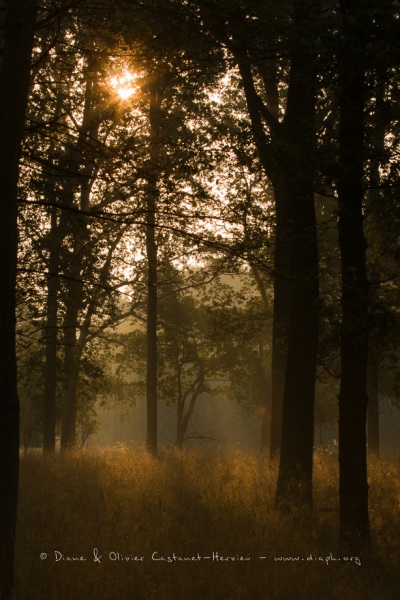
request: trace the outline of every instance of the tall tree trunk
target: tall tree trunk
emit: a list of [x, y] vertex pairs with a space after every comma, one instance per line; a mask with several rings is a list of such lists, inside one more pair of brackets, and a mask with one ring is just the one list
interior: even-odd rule
[[78, 176], [80, 171], [80, 179], [72, 179], [66, 186], [66, 205], [73, 206], [75, 188], [80, 185], [80, 209], [83, 214], [71, 216], [73, 239], [73, 250], [68, 268], [66, 310], [63, 326], [64, 338], [64, 364], [65, 390], [62, 419], [61, 440], [61, 449], [68, 449], [76, 446], [77, 394], [80, 368], [81, 350], [78, 343], [79, 317], [84, 301], [84, 288], [82, 280], [82, 275], [85, 259], [91, 251], [87, 246], [89, 237], [87, 224], [88, 220], [87, 213], [90, 208], [90, 195], [95, 169], [90, 151], [86, 157], [85, 152], [88, 142], [97, 138], [99, 127], [99, 119], [95, 117], [94, 110], [96, 99], [96, 63], [97, 59], [94, 54], [89, 54], [87, 61], [86, 86], [82, 124], [79, 130], [78, 139], [75, 146], [72, 150], [71, 164], [76, 171], [73, 175]]
[[77, 334], [79, 315], [83, 299], [83, 285], [79, 280], [81, 273], [80, 265], [75, 265], [76, 269], [70, 274], [71, 280], [69, 281], [67, 301], [67, 309], [63, 325], [64, 337], [64, 372], [65, 382], [64, 403], [62, 417], [61, 440], [61, 447], [63, 450], [74, 448], [76, 444], [77, 395], [77, 388], [79, 376], [79, 358]]
[[[84, 300], [84, 288], [82, 280], [82, 275], [85, 257], [89, 251], [87, 244], [88, 239], [87, 216], [79, 215], [73, 219], [74, 225], [74, 249], [70, 261], [68, 276], [66, 311], [63, 325], [64, 339], [64, 363], [65, 393], [62, 420], [61, 439], [61, 449], [69, 449], [75, 447], [76, 443], [77, 395], [80, 367], [81, 352], [78, 343], [79, 319]], [[83, 177], [81, 184], [81, 210], [87, 212], [89, 208], [90, 188], [89, 181]]]
[[[272, 179], [276, 214], [274, 256], [274, 291], [271, 370], [271, 404], [270, 427], [270, 459], [278, 458], [281, 446], [283, 401], [285, 381], [288, 337], [288, 326], [290, 294], [289, 273], [289, 253], [287, 212], [285, 196], [285, 177], [267, 168], [266, 173]], [[280, 113], [277, 64], [277, 60], [268, 60], [261, 70], [269, 110], [278, 123]], [[280, 143], [279, 135], [274, 134], [274, 142]]]
[[[271, 85], [271, 72], [262, 67], [266, 62], [251, 54], [243, 44], [243, 37], [228, 32], [229, 24], [225, 26], [225, 41], [237, 60], [245, 93], [254, 139], [262, 166], [276, 189], [285, 193], [282, 201], [277, 194], [276, 203], [283, 202], [281, 235], [287, 232], [288, 271], [289, 291], [288, 344], [282, 417], [282, 450], [276, 500], [276, 506], [293, 503], [310, 505], [312, 501], [312, 474], [314, 419], [314, 395], [318, 338], [318, 250], [313, 191], [314, 118], [318, 46], [316, 42], [320, 26], [320, 0], [296, 0], [293, 4], [293, 20], [291, 32], [290, 71], [285, 117], [282, 123], [276, 118], [277, 88]], [[252, 71], [252, 62], [257, 67], [263, 79], [267, 98], [265, 103], [257, 92]], [[279, 424], [274, 426], [274, 434], [279, 438]], [[280, 411], [278, 407], [275, 422], [279, 421]], [[265, 123], [269, 131], [269, 140], [264, 129]], [[275, 297], [276, 310], [280, 309]], [[280, 386], [276, 385], [277, 396]], [[281, 353], [282, 347], [276, 349]]]
[[369, 353], [367, 380], [368, 404], [367, 418], [368, 446], [368, 453], [379, 457], [380, 445], [380, 427], [379, 404], [379, 362], [376, 353], [371, 349]]
[[[61, 212], [60, 219], [57, 218], [58, 210], [56, 206], [58, 199], [56, 188], [57, 175], [55, 171], [52, 176], [48, 176], [46, 194], [47, 199], [55, 205], [51, 207], [50, 224], [50, 230], [48, 236], [48, 248], [49, 255], [48, 264], [46, 310], [46, 328], [45, 337], [46, 351], [44, 371], [44, 400], [43, 423], [43, 453], [54, 453], [56, 440], [56, 415], [57, 393], [57, 354], [58, 332], [58, 309], [60, 286], [59, 272], [60, 268], [60, 254], [63, 241], [66, 234], [65, 221], [65, 215]], [[60, 91], [57, 98], [54, 116], [54, 120], [58, 120], [62, 114], [63, 100], [63, 95]], [[50, 146], [50, 157], [54, 153], [56, 142], [54, 139]]]
[[264, 358], [264, 344], [262, 340], [259, 343], [259, 349], [255, 367], [256, 367], [257, 378], [258, 396], [260, 404], [261, 420], [261, 428], [260, 451], [265, 454], [269, 446], [270, 442], [271, 419], [269, 402], [270, 394], [270, 382], [265, 373], [263, 364]]
[[366, 266], [366, 243], [363, 230], [363, 175], [365, 80], [365, 6], [361, 0], [341, 0], [342, 20], [342, 43], [339, 66], [339, 148], [340, 170], [338, 181], [339, 213], [339, 243], [341, 255], [342, 289], [341, 364], [341, 375], [339, 399], [339, 453], [340, 481], [339, 485], [340, 531], [342, 542], [356, 543], [360, 536], [365, 542], [369, 541], [368, 493], [366, 443], [368, 335], [368, 286]]
[[59, 273], [60, 249], [59, 228], [57, 222], [57, 209], [52, 206], [51, 214], [49, 270], [48, 274], [47, 283], [46, 320], [46, 348], [45, 371], [44, 407], [43, 424], [43, 451], [47, 453], [55, 452], [56, 406], [57, 368], [58, 314], [58, 298], [60, 286]]
[[184, 435], [182, 429], [182, 425], [184, 410], [184, 405], [185, 399], [183, 395], [182, 384], [182, 365], [178, 359], [176, 364], [177, 372], [177, 410], [176, 433], [176, 446], [181, 449], [183, 446], [184, 439]]
[[316, 79], [316, 45], [308, 29], [315, 26], [319, 2], [295, 2], [294, 22], [296, 29], [296, 46], [292, 50], [287, 105], [284, 123], [284, 137], [286, 144], [286, 201], [290, 271], [288, 346], [282, 419], [282, 435], [279, 473], [275, 501], [277, 507], [289, 507], [293, 505], [312, 506], [312, 479], [314, 428], [314, 400], [318, 339], [319, 267], [317, 233], [314, 200], [314, 122]]
[[[384, 200], [382, 192], [379, 186], [381, 182], [380, 165], [385, 152], [385, 138], [387, 118], [387, 110], [385, 102], [385, 83], [387, 75], [385, 68], [378, 66], [376, 75], [375, 92], [374, 128], [372, 135], [373, 146], [369, 169], [369, 184], [370, 188], [366, 197], [367, 205], [366, 212], [373, 221], [376, 211], [381, 210], [381, 204]], [[367, 425], [368, 453], [378, 456], [380, 443], [379, 388], [379, 352], [375, 346], [378, 341], [379, 329], [369, 331], [369, 351], [367, 381], [368, 404], [367, 415]], [[373, 252], [369, 262], [369, 269], [368, 273], [372, 280], [379, 281], [381, 274], [380, 256]], [[375, 301], [379, 299], [379, 288], [373, 288], [370, 292], [369, 301], [372, 308]]]
[[[259, 343], [259, 347], [257, 359], [255, 363], [256, 381], [258, 393], [257, 398], [259, 406], [261, 422], [260, 453], [266, 453], [270, 445], [271, 419], [271, 386], [270, 377], [266, 377], [263, 366], [264, 358], [264, 343], [262, 339]], [[264, 307], [265, 317], [271, 313], [270, 302], [268, 297], [266, 285], [261, 275], [259, 268], [250, 259], [250, 268], [259, 291]], [[249, 235], [247, 219], [248, 215], [248, 209], [251, 205], [253, 199], [250, 191], [247, 195], [246, 209], [243, 212], [243, 218], [244, 232], [246, 241], [250, 239]]]
[[34, 0], [7, 0], [3, 52], [0, 73], [0, 243], [0, 407], [1, 411], [0, 428], [0, 506], [0, 600], [11, 600], [13, 596], [14, 576], [14, 556], [18, 490], [19, 440], [19, 403], [18, 399], [15, 346], [15, 295], [17, 256], [17, 194], [19, 163], [29, 83], [31, 57], [36, 15], [36, 5]]
[[150, 165], [148, 179], [147, 202], [146, 243], [147, 261], [147, 357], [146, 380], [147, 427], [146, 444], [147, 450], [154, 455], [157, 455], [158, 436], [157, 411], [157, 322], [158, 318], [157, 299], [158, 294], [157, 289], [158, 280], [156, 230], [156, 218], [158, 194], [159, 162], [159, 140], [161, 95], [159, 82], [156, 75], [155, 80], [149, 85], [150, 99], [150, 109], [149, 113], [150, 125]]
[[289, 269], [289, 258], [288, 227], [286, 211], [284, 179], [279, 178], [274, 185], [274, 193], [276, 212], [275, 244], [274, 257], [274, 293], [273, 316], [272, 347], [271, 378], [271, 422], [270, 445], [270, 459], [278, 457], [281, 446], [283, 401], [286, 370], [288, 334], [289, 300], [290, 296]]
[[270, 453], [271, 458], [277, 457], [280, 449], [282, 426], [282, 412], [287, 350], [287, 334], [289, 310], [289, 254], [285, 177], [285, 168], [277, 157], [281, 155], [284, 142], [282, 138], [282, 127], [278, 120], [279, 112], [279, 100], [276, 82], [276, 76], [272, 77], [270, 68], [266, 68], [263, 76], [268, 103], [267, 109], [275, 126], [270, 126], [271, 142], [267, 141], [260, 111], [261, 100], [256, 91], [249, 61], [243, 57], [243, 50], [239, 48], [234, 50], [240, 70], [255, 142], [262, 167], [273, 184], [276, 215], [274, 264], [274, 291], [272, 347], [271, 382], [271, 420]]

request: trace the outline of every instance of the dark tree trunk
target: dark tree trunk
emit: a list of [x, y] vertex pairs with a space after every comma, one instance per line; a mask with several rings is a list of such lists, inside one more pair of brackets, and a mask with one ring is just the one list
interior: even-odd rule
[[289, 253], [286, 196], [284, 166], [277, 157], [281, 155], [283, 139], [280, 125], [278, 121], [279, 109], [277, 98], [276, 78], [271, 76], [271, 69], [266, 69], [268, 75], [264, 76], [267, 97], [269, 101], [268, 108], [276, 126], [270, 127], [271, 142], [267, 142], [260, 111], [260, 100], [256, 92], [249, 62], [242, 55], [242, 51], [237, 49], [237, 58], [244, 88], [249, 113], [252, 125], [253, 136], [261, 163], [266, 174], [273, 184], [276, 215], [274, 265], [274, 293], [273, 316], [272, 349], [271, 380], [270, 454], [271, 458], [277, 457], [280, 449], [282, 428], [282, 411], [287, 352], [287, 335], [289, 308]]
[[[62, 419], [61, 440], [61, 449], [69, 449], [76, 446], [77, 396], [77, 392], [80, 368], [81, 350], [82, 345], [78, 340], [80, 313], [83, 307], [84, 297], [84, 288], [82, 280], [82, 275], [85, 257], [89, 251], [87, 244], [88, 239], [87, 216], [78, 215], [73, 219], [74, 227], [74, 249], [70, 261], [67, 284], [66, 312], [63, 325], [64, 339], [64, 364], [65, 392]], [[88, 182], [85, 178], [81, 184], [81, 211], [89, 211], [90, 186]]]
[[[55, 171], [52, 177], [47, 174], [46, 198], [55, 205], [51, 207], [51, 217], [47, 248], [49, 253], [47, 283], [46, 314], [46, 331], [45, 335], [46, 353], [44, 371], [44, 401], [43, 424], [43, 453], [54, 453], [56, 440], [57, 379], [57, 354], [58, 332], [58, 309], [60, 286], [59, 272], [60, 268], [60, 253], [64, 237], [66, 233], [65, 224], [65, 216], [62, 212], [59, 220], [56, 205], [58, 201], [56, 188], [57, 175]], [[59, 92], [55, 109], [54, 120], [58, 120], [62, 113], [63, 95]], [[54, 139], [50, 146], [50, 156], [55, 150], [56, 142]]]
[[178, 406], [177, 419], [177, 427], [176, 444], [177, 448], [182, 449], [184, 441], [184, 437], [185, 433], [183, 430], [182, 421], [182, 413], [179, 409], [179, 407]]
[[368, 366], [367, 381], [368, 403], [367, 419], [368, 443], [368, 453], [379, 457], [380, 445], [380, 427], [379, 404], [379, 362], [375, 352], [370, 351]]
[[260, 451], [263, 453], [267, 452], [270, 442], [270, 436], [271, 424], [269, 400], [270, 396], [270, 382], [265, 373], [263, 364], [264, 358], [264, 345], [263, 341], [260, 341], [256, 367], [258, 387], [258, 395], [260, 403], [261, 421], [261, 430]]
[[342, 0], [342, 44], [339, 65], [339, 146], [340, 172], [338, 180], [339, 212], [339, 243], [341, 255], [342, 288], [341, 377], [339, 399], [339, 455], [340, 477], [339, 492], [341, 540], [355, 544], [360, 537], [368, 543], [370, 534], [369, 527], [366, 441], [367, 387], [368, 338], [368, 285], [366, 267], [366, 243], [363, 230], [363, 195], [364, 108], [365, 100], [365, 9], [361, 0]]
[[82, 121], [76, 145], [72, 150], [71, 163], [74, 175], [78, 176], [81, 168], [81, 175], [79, 179], [72, 178], [66, 185], [65, 190], [66, 194], [65, 203], [72, 207], [74, 202], [74, 191], [80, 185], [80, 209], [83, 214], [71, 215], [69, 218], [72, 224], [73, 248], [67, 275], [67, 287], [66, 310], [63, 326], [64, 338], [64, 365], [65, 391], [62, 415], [61, 446], [63, 450], [76, 447], [77, 393], [83, 344], [78, 337], [80, 315], [84, 301], [84, 286], [82, 280], [82, 276], [85, 260], [91, 251], [88, 245], [89, 234], [87, 224], [88, 220], [87, 213], [90, 208], [90, 195], [95, 167], [90, 151], [86, 157], [85, 152], [88, 143], [97, 138], [99, 126], [99, 119], [94, 117], [94, 108], [96, 100], [96, 59], [91, 53], [88, 57], [84, 108]]
[[184, 404], [185, 400], [183, 395], [182, 384], [182, 365], [178, 360], [176, 365], [177, 369], [177, 411], [176, 434], [176, 446], [182, 449], [184, 440], [184, 435], [182, 426], [184, 410]]
[[[282, 426], [282, 416], [287, 354], [290, 286], [289, 285], [289, 253], [287, 213], [285, 195], [285, 177], [277, 174], [273, 168], [272, 172], [267, 166], [266, 171], [268, 176], [272, 179], [276, 214], [274, 260], [274, 290], [272, 344], [271, 377], [271, 403], [270, 426], [270, 459], [278, 458], [281, 446]], [[262, 70], [262, 76], [269, 110], [278, 122], [280, 113], [277, 66], [277, 60], [268, 60]], [[273, 138], [276, 143], [280, 143], [279, 135], [274, 134]]]
[[9, 0], [7, 4], [4, 37], [4, 44], [0, 74], [0, 258], [0, 402], [1, 409], [0, 430], [0, 506], [0, 600], [11, 600], [13, 596], [14, 576], [14, 553], [18, 490], [19, 440], [19, 403], [17, 389], [16, 358], [15, 351], [15, 295], [17, 256], [17, 194], [19, 163], [30, 75], [30, 66], [36, 15], [36, 5], [34, 0]]
[[287, 222], [284, 181], [275, 182], [274, 191], [276, 214], [274, 265], [274, 293], [273, 316], [272, 347], [271, 382], [271, 422], [270, 445], [270, 459], [279, 457], [281, 445], [283, 400], [286, 370], [287, 352], [287, 343], [290, 289], [289, 278], [289, 259], [288, 226]]
[[283, 507], [294, 505], [312, 505], [312, 477], [314, 430], [314, 395], [318, 338], [318, 253], [313, 194], [311, 187], [304, 182], [304, 186], [300, 186], [292, 201], [290, 234], [291, 278], [288, 348], [282, 418], [282, 432], [280, 462], [278, 484], [276, 494], [276, 506]]
[[314, 125], [316, 78], [316, 47], [309, 30], [316, 23], [318, 2], [296, 3], [294, 18], [297, 33], [295, 51], [292, 51], [287, 106], [284, 123], [284, 137], [286, 145], [286, 209], [287, 213], [290, 279], [288, 346], [282, 419], [282, 433], [280, 463], [275, 505], [284, 508], [293, 505], [312, 506], [312, 475], [314, 432], [314, 398], [318, 340], [319, 267], [316, 222], [314, 200]]
[[58, 310], [58, 296], [60, 287], [59, 272], [59, 261], [60, 243], [58, 235], [57, 210], [54, 206], [51, 210], [51, 217], [49, 269], [47, 281], [46, 331], [46, 351], [45, 374], [43, 433], [43, 449], [45, 453], [51, 453], [55, 451], [56, 405], [57, 371]]
[[[284, 194], [282, 201], [277, 193], [277, 212], [282, 205], [282, 225], [277, 235], [282, 234], [283, 244], [280, 249], [287, 243], [287, 253], [275, 258], [282, 265], [288, 259], [289, 298], [285, 297], [284, 304], [289, 307], [287, 339], [287, 355], [284, 398], [282, 414], [282, 450], [276, 504], [311, 504], [314, 415], [314, 394], [318, 338], [318, 252], [313, 191], [314, 115], [318, 46], [317, 42], [320, 28], [319, 0], [296, 0], [293, 4], [293, 19], [291, 31], [290, 73], [285, 116], [282, 123], [277, 117], [279, 96], [276, 84], [276, 69], [258, 56], [258, 51], [252, 57], [244, 37], [229, 30], [229, 22], [222, 27], [224, 39], [238, 63], [250, 118], [254, 140], [262, 166], [275, 188]], [[279, 399], [281, 386], [279, 378], [275, 386], [276, 399], [274, 399], [276, 414], [273, 427], [276, 440], [274, 447], [279, 447], [280, 414]], [[267, 101], [263, 100], [257, 92], [252, 71], [253, 64], [257, 68], [263, 80]], [[274, 356], [277, 360], [282, 359], [273, 376], [284, 372], [283, 357]], [[282, 352], [286, 343], [283, 335], [283, 346], [277, 344], [272, 352]], [[280, 310], [277, 296], [275, 300], [276, 311]], [[280, 335], [275, 331], [275, 341]], [[265, 126], [269, 131], [269, 138], [266, 134]]]
[[[260, 452], [266, 453], [270, 445], [271, 421], [271, 383], [270, 378], [266, 376], [263, 365], [264, 357], [264, 343], [260, 340], [257, 360], [255, 365], [257, 388], [258, 392], [257, 397], [260, 405], [261, 425]], [[251, 264], [251, 269], [262, 299], [264, 306], [266, 316], [270, 311], [270, 304], [267, 293], [266, 287], [260, 275], [258, 268], [253, 264]]]
[[[375, 216], [376, 212], [381, 210], [381, 204], [385, 201], [380, 186], [381, 182], [380, 165], [385, 153], [385, 138], [387, 118], [387, 109], [385, 101], [385, 83], [387, 76], [386, 69], [378, 67], [376, 75], [375, 92], [374, 128], [372, 134], [373, 147], [370, 162], [369, 182], [370, 188], [366, 197], [366, 212], [372, 221]], [[377, 339], [379, 328], [375, 330], [376, 324], [369, 334], [369, 351], [367, 381], [368, 404], [367, 413], [367, 424], [368, 454], [379, 456], [380, 438], [379, 393], [379, 352], [375, 346], [383, 341]], [[379, 281], [382, 274], [379, 253], [373, 253], [369, 261], [369, 269], [368, 273], [372, 280]], [[379, 288], [370, 289], [369, 302], [373, 312], [375, 303], [379, 298]]]
[[158, 294], [157, 290], [158, 278], [156, 232], [156, 218], [158, 194], [159, 162], [159, 138], [161, 95], [159, 83], [157, 79], [149, 85], [150, 99], [150, 109], [149, 113], [150, 125], [150, 160], [148, 180], [147, 203], [146, 241], [147, 263], [147, 358], [146, 381], [147, 427], [146, 446], [148, 451], [154, 455], [157, 455], [158, 438], [157, 409], [157, 329], [158, 311], [157, 306]]
[[205, 378], [206, 374], [203, 362], [201, 363], [198, 374], [191, 387], [182, 394], [181, 384], [179, 384], [178, 406], [177, 415], [177, 437], [176, 444], [178, 448], [182, 448], [190, 421], [193, 415], [197, 400], [200, 395], [205, 389]]
[[[79, 312], [82, 306], [83, 294], [83, 287], [79, 280], [70, 280], [67, 299], [67, 309], [63, 325], [64, 337], [64, 372], [65, 382], [64, 403], [62, 417], [61, 440], [61, 450], [70, 449], [76, 446], [77, 393], [77, 389], [79, 374], [79, 356], [77, 335]], [[81, 270], [77, 268], [76, 278], [80, 277]]]

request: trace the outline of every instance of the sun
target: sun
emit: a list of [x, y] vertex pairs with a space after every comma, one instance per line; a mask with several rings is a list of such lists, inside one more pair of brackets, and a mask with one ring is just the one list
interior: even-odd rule
[[126, 71], [121, 75], [110, 78], [110, 82], [115, 91], [122, 100], [126, 100], [132, 96], [138, 89], [138, 87], [135, 83], [137, 76], [129, 71]]

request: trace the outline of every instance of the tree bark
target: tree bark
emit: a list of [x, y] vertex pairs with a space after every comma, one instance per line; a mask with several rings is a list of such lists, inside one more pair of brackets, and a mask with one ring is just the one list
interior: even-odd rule
[[19, 402], [18, 398], [15, 345], [15, 295], [18, 235], [17, 228], [17, 195], [21, 144], [29, 86], [31, 58], [36, 16], [36, 5], [34, 0], [9, 0], [7, 4], [4, 37], [4, 47], [0, 72], [0, 228], [0, 405], [1, 412], [0, 427], [0, 506], [0, 600], [11, 600], [13, 596], [14, 578], [14, 554], [18, 491], [19, 455]]
[[289, 305], [288, 346], [282, 419], [282, 435], [279, 473], [275, 501], [275, 507], [286, 508], [294, 505], [312, 507], [312, 475], [314, 432], [314, 400], [318, 339], [319, 267], [317, 233], [314, 200], [314, 148], [315, 138], [314, 123], [316, 80], [316, 44], [309, 31], [316, 24], [318, 2], [295, 3], [294, 24], [296, 32], [296, 43], [292, 48], [288, 94], [283, 136], [285, 142], [286, 170], [286, 208], [287, 212], [290, 280]]
[[368, 338], [368, 286], [366, 266], [366, 244], [363, 228], [363, 174], [365, 82], [365, 9], [361, 0], [341, 0], [342, 20], [342, 44], [339, 66], [339, 149], [340, 171], [337, 185], [339, 201], [339, 242], [341, 257], [342, 287], [341, 364], [341, 377], [339, 399], [339, 460], [340, 472], [339, 493], [341, 541], [355, 544], [361, 538], [368, 543], [370, 537], [369, 524], [366, 443], [367, 388]]

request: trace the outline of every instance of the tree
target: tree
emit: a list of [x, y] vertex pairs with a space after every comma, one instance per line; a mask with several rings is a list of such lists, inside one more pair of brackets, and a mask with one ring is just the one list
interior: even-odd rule
[[[46, 450], [54, 450], [57, 379], [65, 385], [61, 436], [63, 448], [74, 446], [78, 406], [77, 393], [79, 386], [80, 368], [87, 346], [98, 332], [115, 322], [126, 310], [119, 301], [118, 292], [123, 285], [122, 265], [127, 226], [116, 214], [134, 186], [136, 172], [132, 170], [122, 184], [117, 180], [135, 150], [128, 150], [126, 119], [111, 85], [109, 65], [99, 61], [101, 50], [93, 44], [91, 30], [75, 23], [75, 19], [66, 19], [64, 37], [72, 36], [80, 42], [79, 50], [72, 52], [61, 43], [54, 46], [32, 94], [30, 116], [39, 114], [38, 125], [30, 135], [30, 148], [25, 152], [24, 177], [30, 199], [21, 211], [21, 219], [26, 230], [21, 261], [36, 278], [32, 291], [39, 303], [43, 302], [43, 288], [46, 283], [46, 312], [45, 342], [47, 358], [45, 372], [44, 446]], [[57, 352], [63, 357], [64, 375], [58, 367]], [[37, 92], [39, 84], [46, 88], [47, 96]], [[55, 110], [50, 102], [55, 96]], [[41, 178], [36, 174], [40, 166]], [[130, 211], [130, 222], [135, 221]]]
[[6, 13], [4, 37], [4, 47], [0, 73], [0, 188], [2, 198], [0, 204], [0, 312], [1, 316], [0, 333], [0, 372], [1, 390], [0, 395], [1, 409], [0, 432], [0, 476], [2, 484], [1, 501], [2, 509], [0, 517], [0, 599], [11, 600], [13, 593], [13, 569], [18, 487], [19, 420], [19, 405], [17, 389], [15, 343], [15, 297], [17, 254], [17, 194], [19, 163], [30, 76], [31, 58], [36, 16], [36, 5], [34, 0], [8, 0], [6, 7]]
[[157, 352], [158, 290], [157, 285], [158, 278], [157, 247], [155, 232], [158, 198], [159, 194], [158, 183], [160, 176], [160, 128], [162, 93], [162, 78], [160, 74], [154, 73], [149, 84], [149, 95], [150, 159], [147, 178], [148, 187], [147, 192], [146, 213], [147, 217], [146, 228], [147, 281], [147, 337], [146, 385], [147, 431], [146, 444], [148, 451], [155, 455], [157, 454]]
[[[256, 145], [262, 165], [274, 185], [277, 221], [277, 232], [281, 231], [284, 238], [278, 240], [278, 248], [284, 248], [288, 256], [284, 258], [281, 250], [274, 256], [280, 270], [283, 265], [283, 279], [275, 282], [285, 296], [281, 300], [281, 306], [288, 306], [287, 351], [282, 416], [282, 439], [276, 506], [296, 504], [312, 505], [312, 468], [314, 421], [314, 392], [318, 338], [318, 257], [314, 203], [314, 116], [317, 79], [317, 47], [319, 15], [319, 2], [305, 2], [294, 2], [289, 40], [290, 69], [287, 84], [286, 111], [283, 119], [278, 121], [271, 96], [271, 79], [268, 75], [268, 60], [259, 56], [269, 56], [267, 36], [262, 39], [260, 46], [248, 48], [245, 31], [234, 17], [225, 24], [225, 41], [239, 67]], [[252, 67], [257, 67], [268, 101], [264, 102], [257, 91]], [[279, 297], [274, 298], [274, 307], [278, 310]], [[287, 288], [282, 288], [282, 281], [288, 281]], [[311, 27], [316, 37], [308, 35]], [[283, 350], [275, 346], [274, 352]], [[267, 126], [270, 138], [263, 127]]]
[[367, 381], [368, 347], [368, 286], [366, 264], [366, 243], [363, 230], [363, 205], [364, 143], [365, 127], [364, 116], [365, 100], [366, 46], [370, 16], [363, 3], [356, 0], [342, 0], [340, 4], [341, 12], [341, 45], [339, 57], [339, 152], [340, 169], [337, 185], [339, 204], [339, 242], [341, 257], [342, 289], [341, 352], [339, 406], [339, 454], [340, 476], [339, 490], [340, 510], [340, 530], [342, 539], [349, 541], [360, 536], [366, 543], [369, 539], [368, 492], [366, 447]]

